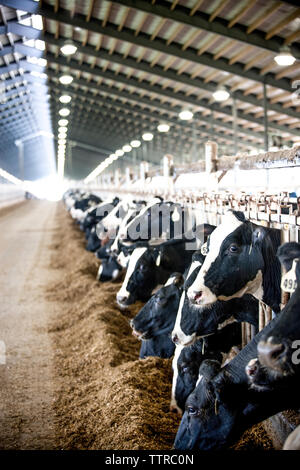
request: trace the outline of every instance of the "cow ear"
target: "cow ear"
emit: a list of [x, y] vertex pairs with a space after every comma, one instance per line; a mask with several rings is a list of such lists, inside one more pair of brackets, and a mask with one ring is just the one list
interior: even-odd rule
[[216, 397], [219, 401], [221, 401], [227, 396], [231, 393], [232, 385], [233, 384], [232, 379], [229, 373], [225, 370], [223, 370], [215, 377], [214, 382], [214, 389]]
[[211, 359], [205, 359], [201, 364], [199, 370], [199, 375], [201, 375], [208, 381], [213, 379], [217, 375], [220, 370], [221, 366], [221, 364], [219, 361]]
[[181, 286], [183, 284], [184, 280], [183, 275], [180, 273], [176, 273], [176, 275], [174, 281], [174, 285], [179, 286]]

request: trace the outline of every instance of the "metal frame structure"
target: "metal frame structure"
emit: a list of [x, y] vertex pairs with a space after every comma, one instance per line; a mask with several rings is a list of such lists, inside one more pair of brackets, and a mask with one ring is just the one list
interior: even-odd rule
[[[43, 92], [37, 90], [37, 82], [49, 90], [53, 131], [57, 136], [58, 108], [57, 98], [64, 90], [73, 97], [70, 109], [68, 138], [79, 141], [78, 134], [83, 143], [106, 148], [112, 152], [128, 142], [129, 138], [140, 138], [143, 130], [151, 130], [155, 135], [156, 144], [152, 147], [158, 152], [166, 147], [173, 154], [193, 155], [195, 148], [205, 139], [213, 137], [226, 150], [227, 146], [245, 152], [259, 148], [268, 150], [272, 135], [280, 135], [284, 144], [289, 145], [300, 141], [299, 122], [300, 101], [295, 95], [295, 82], [300, 81], [299, 8], [297, 1], [270, 1], [263, 5], [256, 0], [216, 0], [213, 4], [207, 0], [86, 0], [66, 3], [59, 0], [0, 0], [1, 17], [0, 37], [6, 38], [0, 49], [0, 74], [14, 88], [7, 90], [5, 107], [0, 106], [0, 120], [16, 137], [29, 131], [23, 115], [43, 114], [39, 104]], [[283, 45], [289, 45], [297, 61], [293, 66], [281, 69], [273, 59]], [[45, 46], [43, 57], [48, 62], [45, 70], [30, 59], [41, 57], [41, 51], [28, 44], [28, 40], [44, 40]], [[226, 86], [231, 95], [225, 103], [216, 103], [211, 94], [220, 85]], [[63, 56], [60, 50], [66, 39], [71, 39], [78, 48], [72, 59]], [[186, 106], [194, 112], [193, 122], [181, 122], [177, 114]], [[171, 127], [168, 138], [157, 136], [156, 125], [166, 121]], [[39, 14], [43, 20], [43, 31], [39, 30], [21, 20], [30, 19]], [[74, 79], [70, 86], [61, 85], [58, 80], [61, 73], [70, 73]], [[135, 152], [135, 158], [142, 160], [146, 155], [142, 147]], [[107, 154], [100, 152], [93, 163], [95, 167]], [[74, 151], [72, 166], [76, 167], [76, 151]], [[7, 133], [4, 140], [9, 144], [11, 138]], [[168, 142], [167, 146], [157, 145], [163, 140]], [[148, 152], [149, 161], [157, 158]]]

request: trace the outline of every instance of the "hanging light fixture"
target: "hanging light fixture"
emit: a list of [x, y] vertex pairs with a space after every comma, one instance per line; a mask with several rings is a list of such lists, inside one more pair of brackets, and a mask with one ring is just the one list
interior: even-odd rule
[[193, 117], [193, 112], [187, 109], [183, 110], [179, 113], [179, 118], [182, 120], [191, 120]]
[[131, 141], [130, 145], [132, 146], [130, 147], [136, 148], [140, 147], [141, 143], [139, 140], [133, 140], [134, 141]]
[[133, 149], [132, 148], [129, 144], [127, 144], [123, 146], [122, 149], [124, 152], [129, 152]]
[[153, 134], [151, 133], [144, 133], [142, 136], [143, 140], [146, 141], [151, 141], [153, 138]]
[[59, 111], [59, 115], [62, 116], [68, 116], [70, 114], [70, 110], [67, 108], [61, 108]]
[[60, 49], [62, 53], [66, 56], [72, 55], [73, 54], [77, 51], [77, 47], [72, 40], [66, 40], [64, 44]]
[[162, 133], [165, 133], [169, 131], [170, 127], [169, 125], [165, 123], [162, 123], [157, 126], [157, 130]]
[[217, 88], [213, 94], [213, 99], [214, 97], [215, 101], [221, 102], [225, 101], [230, 97], [230, 93], [228, 92], [224, 86], [221, 86]]
[[120, 149], [118, 149], [117, 151], [116, 149], [115, 155], [117, 155], [119, 157], [124, 155], [124, 151]]
[[[60, 119], [58, 122], [59, 127], [60, 126], [66, 126], [68, 125], [68, 120], [66, 119]], [[66, 131], [68, 129], [65, 127]]]
[[289, 46], [284, 46], [282, 47], [281, 47], [279, 52], [274, 58], [275, 62], [280, 66], [288, 66], [293, 65], [296, 60], [296, 59], [292, 54], [290, 50]]
[[70, 75], [63, 75], [59, 77], [60, 84], [61, 83], [65, 85], [68, 85], [69, 84], [73, 81], [73, 77]]
[[72, 98], [70, 97], [72, 96], [67, 95], [63, 95], [59, 97], [59, 101], [64, 104], [66, 104], [70, 102]]

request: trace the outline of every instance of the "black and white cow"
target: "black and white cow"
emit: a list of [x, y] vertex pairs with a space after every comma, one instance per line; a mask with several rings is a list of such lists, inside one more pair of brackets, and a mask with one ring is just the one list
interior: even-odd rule
[[271, 307], [275, 313], [280, 311], [281, 292], [280, 287], [280, 278], [281, 272], [279, 262], [275, 255], [280, 244], [280, 231], [256, 225], [247, 220], [242, 212], [228, 211], [222, 222], [212, 233], [207, 243], [208, 252], [204, 262], [194, 282], [188, 290], [188, 296], [195, 305], [201, 307], [214, 304], [218, 300], [228, 301], [233, 298], [240, 297], [247, 293], [251, 294]]
[[89, 236], [88, 234], [86, 249], [89, 251], [95, 252], [97, 250], [101, 247], [101, 240], [98, 235], [97, 230], [97, 225], [102, 223], [102, 221], [106, 218], [119, 202], [119, 198], [116, 197], [112, 200], [105, 201], [104, 203], [100, 204], [96, 207], [96, 211], [93, 217], [93, 222], [89, 226]]
[[288, 376], [274, 387], [265, 391], [259, 391], [249, 387], [248, 376], [246, 372], [246, 367], [250, 360], [257, 357], [257, 345], [262, 336], [268, 333], [276, 323], [278, 317], [270, 322], [235, 358], [222, 368], [218, 361], [204, 361], [200, 367], [197, 386], [187, 399], [185, 406], [185, 411], [175, 441], [174, 448], [184, 450], [198, 449], [203, 450], [214, 450], [227, 448], [240, 438], [244, 431], [255, 424], [283, 410], [300, 407], [300, 399], [297, 387], [298, 377], [294, 375]]
[[170, 410], [183, 414], [185, 403], [187, 398], [194, 389], [197, 383], [199, 372], [199, 368], [202, 362], [207, 359], [213, 359], [222, 362], [224, 354], [228, 353], [233, 346], [239, 346], [241, 343], [241, 329], [239, 325], [235, 324], [229, 324], [209, 337], [196, 340], [192, 345], [185, 347], [180, 345], [176, 345], [174, 357], [172, 363], [173, 373], [171, 403]]
[[[102, 261], [99, 267], [97, 275], [97, 280], [102, 282], [113, 281], [119, 278], [125, 271], [129, 262], [130, 257], [135, 248], [139, 246], [148, 246], [147, 242], [140, 242], [126, 246], [119, 243], [118, 246], [118, 253], [112, 251], [112, 247], [114, 243], [114, 240], [109, 240], [106, 245], [105, 245], [98, 250], [96, 254], [98, 254], [102, 249]], [[107, 255], [104, 259], [105, 250]]]
[[258, 301], [251, 295], [247, 294], [240, 298], [235, 298], [228, 301], [217, 301], [212, 305], [201, 307], [195, 306], [190, 300], [187, 295], [187, 291], [194, 281], [200, 270], [205, 259], [200, 250], [193, 253], [192, 261], [187, 274], [174, 328], [172, 334], [172, 340], [177, 344], [184, 346], [192, 344], [197, 338], [206, 336], [214, 333], [228, 323], [237, 322], [247, 322], [253, 325], [257, 331], [258, 328]]
[[133, 334], [142, 341], [140, 353], [140, 358], [144, 358], [150, 356], [157, 356], [165, 358], [170, 358], [174, 352], [175, 346], [170, 337], [170, 333], [173, 327], [182, 290], [183, 281], [183, 277], [181, 273], [172, 273], [166, 284], [155, 293], [151, 297], [135, 317], [131, 320], [130, 324], [133, 330]]
[[[131, 255], [123, 284], [117, 295], [117, 302], [121, 308], [125, 308], [137, 300], [147, 301], [150, 297], [153, 290], [157, 285], [165, 283], [171, 274], [175, 271], [182, 273], [186, 270], [191, 261], [194, 250], [186, 248], [187, 239], [184, 237], [180, 239], [169, 240], [155, 247], [145, 247], [135, 249]], [[207, 237], [215, 227], [203, 223], [202, 228], [203, 236]]]
[[179, 204], [168, 201], [163, 201], [162, 197], [155, 197], [149, 201], [145, 207], [134, 217], [122, 232], [120, 236], [121, 242], [128, 242], [140, 240], [169, 239], [182, 237], [185, 231], [185, 220], [186, 210]]
[[281, 246], [278, 251], [278, 257], [282, 265], [286, 272], [291, 273], [289, 283], [293, 284], [292, 289], [293, 292], [287, 304], [281, 312], [277, 321], [273, 328], [264, 335], [258, 345], [258, 355], [259, 361], [271, 371], [277, 375], [287, 375], [299, 373], [300, 369], [300, 317], [299, 313], [300, 307], [300, 243], [292, 242]]
[[118, 261], [116, 256], [114, 255], [110, 255], [107, 259], [103, 259], [101, 264], [99, 267], [97, 274], [97, 280], [102, 281], [100, 282], [114, 281], [119, 278], [122, 272], [123, 272], [123, 268]]

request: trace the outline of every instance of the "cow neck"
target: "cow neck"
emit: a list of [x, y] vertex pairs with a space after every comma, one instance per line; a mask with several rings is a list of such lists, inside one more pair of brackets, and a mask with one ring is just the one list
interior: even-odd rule
[[247, 363], [252, 359], [257, 358], [257, 345], [261, 338], [270, 331], [274, 327], [278, 320], [278, 317], [267, 324], [265, 328], [258, 333], [242, 350], [239, 354], [230, 361], [224, 368], [224, 369], [234, 383], [248, 383], [248, 379], [245, 370]]

